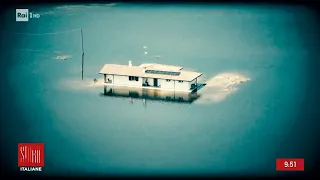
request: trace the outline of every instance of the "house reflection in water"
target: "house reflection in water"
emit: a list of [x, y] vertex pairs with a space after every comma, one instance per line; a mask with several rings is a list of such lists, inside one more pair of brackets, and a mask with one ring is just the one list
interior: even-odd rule
[[108, 97], [129, 98], [129, 99], [132, 104], [134, 99], [141, 100], [142, 100], [144, 106], [145, 104], [146, 106], [147, 101], [151, 100], [152, 101], [162, 101], [174, 103], [183, 103], [190, 104], [192, 103], [200, 97], [197, 93], [180, 92], [174, 91], [157, 90], [153, 89], [131, 88], [127, 87], [109, 86], [104, 86], [104, 92], [99, 95], [103, 97]]

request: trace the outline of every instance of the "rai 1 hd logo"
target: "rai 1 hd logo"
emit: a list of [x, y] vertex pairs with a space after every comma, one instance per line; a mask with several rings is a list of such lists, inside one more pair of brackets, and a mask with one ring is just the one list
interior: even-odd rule
[[18, 146], [18, 166], [20, 169], [20, 171], [42, 171], [42, 169], [44, 166], [44, 144], [42, 143], [19, 143]]
[[29, 9], [16, 9], [16, 21], [25, 22], [29, 21], [29, 19], [36, 19], [40, 18], [40, 14], [38, 13], [30, 12]]

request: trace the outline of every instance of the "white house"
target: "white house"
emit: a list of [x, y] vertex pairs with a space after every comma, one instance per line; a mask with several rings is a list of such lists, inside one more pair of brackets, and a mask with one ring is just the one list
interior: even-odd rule
[[138, 87], [150, 89], [157, 89], [170, 90], [177, 91], [190, 92], [197, 88], [198, 83], [198, 79], [202, 74], [202, 73], [190, 71], [184, 71], [182, 67], [160, 64], [142, 64], [139, 66], [133, 66], [130, 60], [128, 65], [105, 64], [98, 74], [104, 74], [104, 83], [111, 85], [133, 87]]

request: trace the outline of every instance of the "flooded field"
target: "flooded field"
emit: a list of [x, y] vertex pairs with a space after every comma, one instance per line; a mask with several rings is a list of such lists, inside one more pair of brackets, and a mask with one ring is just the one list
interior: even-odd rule
[[[312, 159], [314, 154], [310, 150], [313, 146], [316, 131], [314, 126], [301, 112], [312, 90], [307, 88], [309, 84], [309, 60], [316, 56], [318, 46], [311, 35], [315, 34], [314, 19], [307, 9], [298, 7], [287, 8], [254, 6], [198, 6], [114, 4], [110, 5], [72, 5], [39, 7], [33, 10], [41, 14], [41, 18], [24, 23], [11, 21], [11, 11], [6, 14], [7, 19], [5, 29], [2, 33], [1, 44], [2, 49], [1, 60], [5, 81], [1, 93], [3, 97], [2, 124], [3, 129], [6, 157], [13, 159], [5, 162], [7, 167], [16, 168], [16, 147], [18, 142], [45, 142], [45, 174], [64, 173], [80, 175], [92, 174], [99, 175], [117, 175], [205, 174], [274, 174], [275, 157], [301, 157]], [[177, 65], [203, 73], [202, 81], [207, 84], [193, 96], [160, 92], [111, 88], [104, 85], [98, 73], [105, 63], [127, 64], [129, 60], [135, 65], [146, 63]], [[84, 31], [84, 80], [81, 79], [81, 41], [80, 28]]]

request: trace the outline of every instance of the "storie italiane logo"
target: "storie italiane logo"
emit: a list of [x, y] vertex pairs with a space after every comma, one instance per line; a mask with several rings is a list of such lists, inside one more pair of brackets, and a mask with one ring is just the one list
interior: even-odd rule
[[42, 143], [19, 143], [18, 146], [18, 167], [20, 167], [20, 171], [42, 171], [42, 167], [44, 166], [44, 144]]

